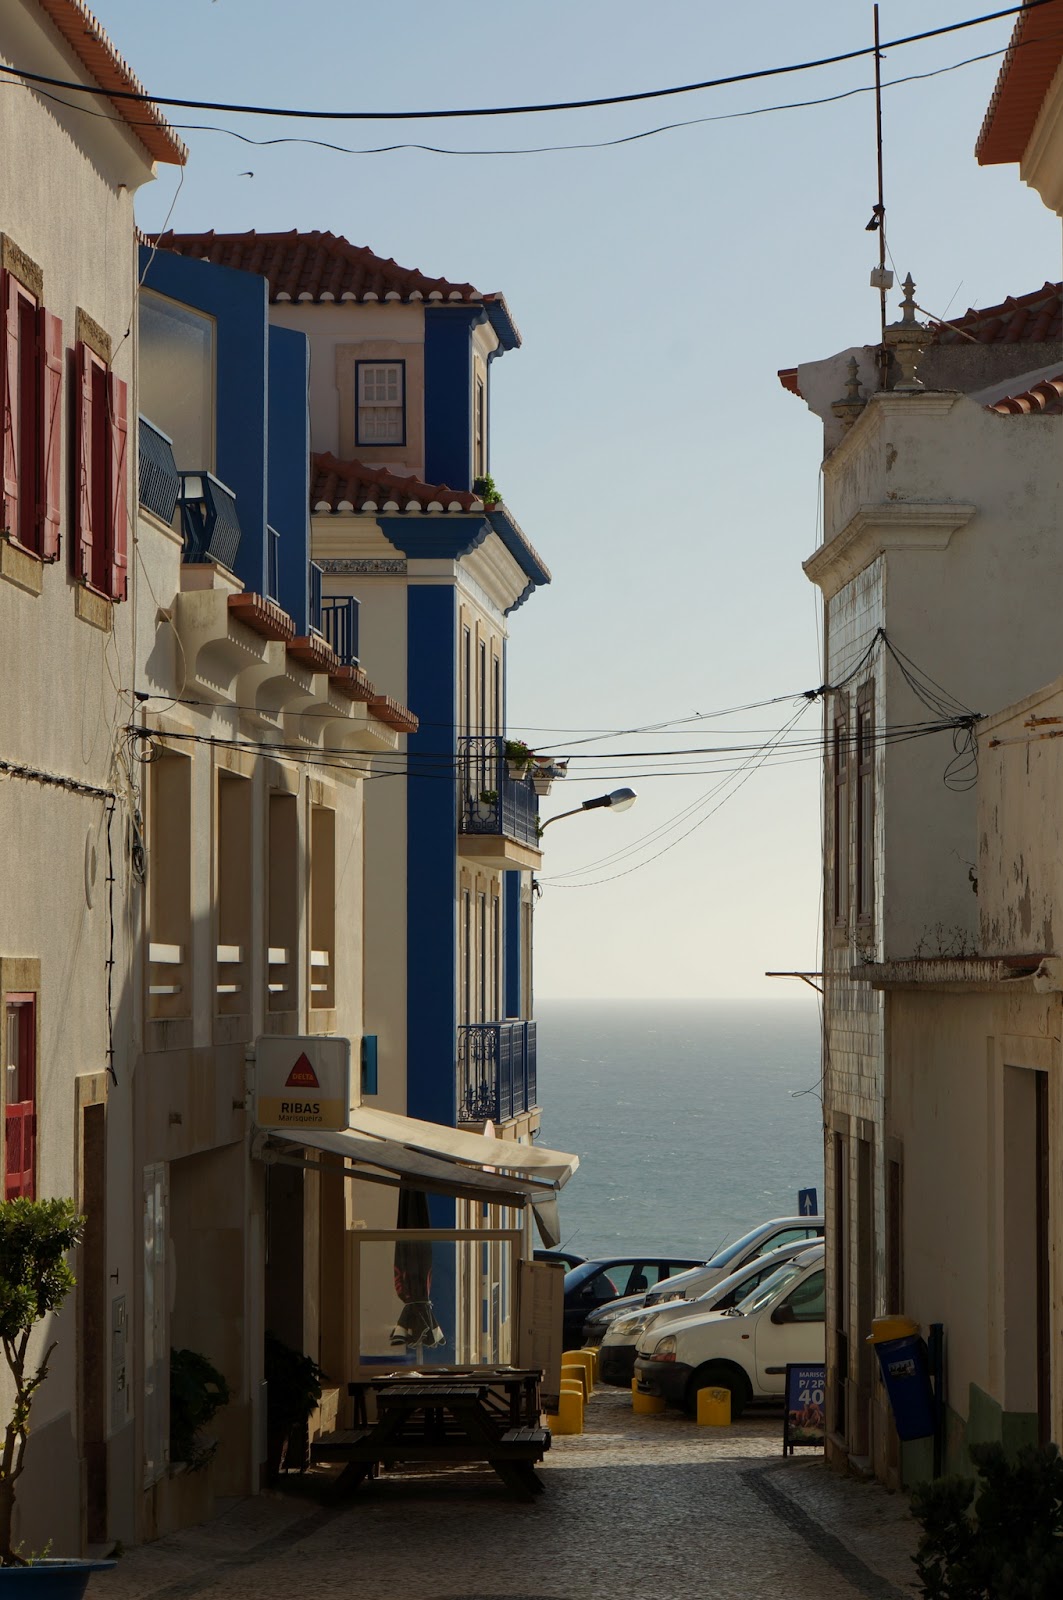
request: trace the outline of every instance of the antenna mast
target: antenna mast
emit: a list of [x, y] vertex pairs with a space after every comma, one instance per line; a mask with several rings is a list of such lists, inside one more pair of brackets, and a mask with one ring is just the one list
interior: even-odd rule
[[887, 276], [886, 265], [885, 209], [884, 198], [880, 32], [879, 19], [879, 6], [876, 2], [873, 7], [874, 39], [877, 180], [877, 203], [874, 214], [877, 219], [879, 243], [880, 336], [883, 348], [880, 368], [881, 384], [885, 388], [885, 344]]

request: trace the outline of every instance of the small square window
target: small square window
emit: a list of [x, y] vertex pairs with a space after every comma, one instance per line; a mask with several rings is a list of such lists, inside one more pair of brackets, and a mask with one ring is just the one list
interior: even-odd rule
[[357, 403], [356, 440], [359, 445], [400, 445], [405, 443], [405, 361], [391, 362], [356, 362]]

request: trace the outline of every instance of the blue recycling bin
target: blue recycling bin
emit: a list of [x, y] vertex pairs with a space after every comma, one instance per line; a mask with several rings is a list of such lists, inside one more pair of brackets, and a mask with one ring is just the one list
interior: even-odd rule
[[929, 1370], [927, 1344], [916, 1332], [895, 1338], [873, 1338], [899, 1438], [906, 1441], [932, 1436], [935, 1432], [935, 1405]]

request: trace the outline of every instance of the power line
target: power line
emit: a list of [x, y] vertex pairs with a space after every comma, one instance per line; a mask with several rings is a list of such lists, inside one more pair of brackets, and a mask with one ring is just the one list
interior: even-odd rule
[[[618, 95], [519, 105], [404, 111], [344, 111], [278, 107], [204, 100], [88, 85], [11, 66], [3, 70], [24, 81], [110, 100], [245, 115], [256, 115], [295, 120], [341, 121], [416, 121], [524, 115], [599, 108], [678, 96], [731, 85], [808, 71], [874, 55], [875, 44], [823, 57], [688, 83]], [[888, 50], [957, 32], [1037, 8], [1052, 0], [1026, 0], [1026, 3], [890, 40], [877, 48]]]

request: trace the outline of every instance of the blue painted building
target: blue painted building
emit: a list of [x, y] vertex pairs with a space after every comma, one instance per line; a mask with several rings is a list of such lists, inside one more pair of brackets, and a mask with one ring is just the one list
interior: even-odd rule
[[[378, 685], [419, 719], [403, 754], [377, 756], [365, 793], [363, 1105], [455, 1128], [486, 1129], [527, 1145], [539, 1128], [535, 1027], [531, 1014], [531, 879], [539, 862], [538, 797], [550, 778], [526, 757], [506, 760], [506, 664], [510, 617], [550, 574], [490, 482], [490, 379], [495, 361], [521, 340], [503, 297], [397, 266], [330, 234], [164, 235], [160, 257], [234, 278], [253, 273], [268, 284], [270, 340], [299, 338], [309, 345], [310, 507], [314, 563], [321, 569], [325, 605], [358, 601], [358, 661]], [[468, 1330], [481, 1320], [471, 1287], [436, 1278], [436, 1307], [468, 1294], [470, 1305], [454, 1350], [462, 1358], [490, 1350], [497, 1330], [481, 1326], [478, 1344]], [[394, 1226], [394, 1199], [364, 1187], [358, 1214], [372, 1226]], [[471, 1202], [432, 1198], [436, 1225], [481, 1219]], [[363, 910], [351, 906], [351, 927]]]

